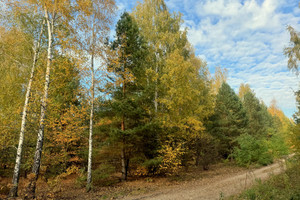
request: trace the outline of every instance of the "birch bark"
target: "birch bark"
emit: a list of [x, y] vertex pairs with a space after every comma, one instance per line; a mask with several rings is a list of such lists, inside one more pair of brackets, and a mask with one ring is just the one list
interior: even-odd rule
[[91, 103], [90, 120], [90, 125], [89, 130], [90, 128], [89, 135], [89, 146], [88, 163], [87, 181], [87, 190], [88, 192], [91, 188], [92, 174], [91, 175], [92, 169], [91, 170], [92, 164], [92, 145], [93, 139], [92, 141], [93, 131], [93, 124], [94, 106], [94, 53], [92, 53], [91, 60], [92, 79], [91, 92]]
[[26, 199], [34, 199], [35, 197], [36, 184], [38, 177], [40, 168], [41, 158], [43, 143], [44, 135], [45, 121], [47, 106], [48, 97], [48, 93], [50, 81], [50, 73], [52, 58], [52, 47], [53, 35], [54, 21], [54, 17], [53, 15], [50, 23], [50, 21], [47, 8], [45, 5], [44, 9], [45, 15], [45, 19], [47, 23], [48, 39], [47, 59], [47, 63], [45, 80], [44, 93], [43, 97], [41, 101], [41, 111], [39, 128], [38, 132], [38, 136], [33, 166], [32, 171], [32, 177], [30, 177], [30, 182], [27, 189], [28, 190]]
[[40, 48], [41, 38], [43, 31], [45, 20], [43, 20], [37, 42], [37, 44], [34, 44], [33, 51], [34, 51], [33, 60], [30, 77], [28, 84], [26, 93], [25, 97], [25, 101], [22, 114], [21, 130], [20, 131], [19, 142], [17, 150], [16, 161], [14, 170], [12, 183], [13, 185], [10, 191], [10, 196], [13, 197], [17, 197], [18, 195], [18, 187], [20, 172], [20, 168], [22, 155], [24, 138], [26, 123], [27, 112], [29, 100], [30, 98], [31, 87], [34, 76], [37, 61]]

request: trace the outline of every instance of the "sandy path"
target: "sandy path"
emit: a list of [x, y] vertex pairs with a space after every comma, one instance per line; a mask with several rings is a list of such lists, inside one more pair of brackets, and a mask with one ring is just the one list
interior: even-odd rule
[[226, 197], [235, 194], [239, 193], [245, 189], [249, 187], [254, 183], [256, 179], [266, 180], [271, 174], [279, 174], [285, 170], [284, 159], [271, 165], [257, 169], [251, 170], [246, 170], [242, 172], [236, 174], [230, 173], [226, 175], [218, 175], [211, 178], [205, 178], [198, 180], [173, 186], [163, 188], [154, 192], [142, 195], [136, 196], [129, 196], [124, 199], [129, 200], [192, 200], [205, 200], [220, 199], [221, 196]]

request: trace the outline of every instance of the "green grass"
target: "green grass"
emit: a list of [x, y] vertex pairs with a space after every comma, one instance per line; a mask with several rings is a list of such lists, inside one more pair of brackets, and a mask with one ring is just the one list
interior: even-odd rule
[[291, 164], [288, 168], [285, 173], [278, 175], [274, 176], [267, 181], [263, 182], [258, 180], [256, 184], [251, 188], [244, 191], [241, 195], [233, 196], [229, 197], [229, 199], [246, 200], [300, 200], [300, 160]]

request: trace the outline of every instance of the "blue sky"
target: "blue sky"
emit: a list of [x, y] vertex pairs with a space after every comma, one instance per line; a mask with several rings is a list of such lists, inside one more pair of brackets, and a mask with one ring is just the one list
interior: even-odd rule
[[[283, 54], [283, 50], [289, 43], [289, 34], [286, 29], [287, 25], [291, 25], [296, 29], [300, 31], [300, 10], [298, 6], [299, 1], [293, 0], [203, 0], [199, 1], [191, 0], [164, 0], [171, 12], [182, 12], [184, 21], [183, 28], [187, 27], [189, 41], [194, 45], [197, 55], [207, 61], [210, 72], [214, 74], [214, 69], [218, 66], [228, 69], [228, 82], [237, 93], [240, 83], [248, 83], [255, 93], [258, 98], [263, 100], [268, 106], [274, 97], [277, 101], [278, 105], [285, 113], [289, 118], [296, 110], [296, 105], [294, 93], [298, 88], [300, 79], [293, 73], [287, 70], [287, 59]], [[116, 0], [120, 13], [125, 10], [130, 12], [136, 4], [136, 1]]]
[[[219, 66], [228, 69], [228, 82], [237, 93], [240, 83], [248, 83], [255, 92], [257, 97], [269, 105], [272, 99], [275, 98], [278, 105], [285, 113], [289, 118], [296, 110], [296, 105], [294, 91], [298, 90], [300, 79], [294, 73], [287, 71], [287, 59], [283, 54], [283, 50], [289, 43], [289, 34], [286, 28], [288, 24], [300, 31], [300, 9], [297, 0], [188, 0], [164, 0], [171, 12], [182, 12], [184, 21], [182, 28], [188, 28], [188, 37], [190, 41], [196, 49], [196, 54], [207, 62], [209, 70], [213, 75], [215, 67]], [[120, 14], [125, 10], [130, 12], [136, 4], [137, 0], [116, 0], [118, 7], [118, 13]], [[3, 2], [0, 1], [0, 10], [4, 9]], [[118, 18], [114, 21], [117, 22]]]

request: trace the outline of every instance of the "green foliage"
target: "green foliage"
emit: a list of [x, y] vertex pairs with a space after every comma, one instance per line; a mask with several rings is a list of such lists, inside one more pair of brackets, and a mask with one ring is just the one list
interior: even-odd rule
[[151, 159], [155, 157], [155, 153], [158, 145], [157, 134], [158, 124], [151, 121], [151, 94], [147, 93], [149, 89], [149, 85], [147, 83], [145, 74], [148, 66], [145, 59], [147, 55], [148, 51], [146, 44], [143, 38], [139, 33], [139, 29], [136, 22], [126, 11], [121, 17], [116, 26], [116, 39], [112, 42], [110, 47], [114, 55], [109, 61], [109, 67], [111, 82], [107, 84], [107, 90], [111, 95], [112, 99], [107, 101], [105, 112], [110, 113], [108, 119], [114, 121], [110, 126], [110, 135], [108, 139], [115, 144], [118, 144], [118, 149], [123, 155], [122, 161], [127, 165], [123, 168], [123, 172], [129, 170], [130, 159], [138, 158]]
[[109, 177], [111, 176], [111, 174], [115, 172], [115, 167], [109, 164], [102, 164], [96, 169], [92, 171], [92, 173], [93, 185], [97, 185], [106, 186], [112, 183], [110, 179], [109, 181]]
[[[51, 85], [49, 92], [47, 118], [45, 122], [45, 142], [41, 165], [42, 176], [49, 180], [49, 187], [60, 189], [61, 180], [72, 166], [80, 166], [82, 169], [77, 180], [78, 186], [85, 186], [86, 182], [85, 168], [87, 159], [87, 135], [89, 95], [86, 84], [87, 78], [86, 61], [91, 53], [98, 57], [103, 56], [103, 75], [95, 82], [104, 80], [96, 90], [100, 91], [101, 96], [96, 96], [93, 136], [93, 184], [103, 186], [114, 182], [113, 173], [124, 169], [134, 175], [176, 174], [182, 167], [187, 167], [194, 163], [206, 169], [220, 157], [226, 158], [230, 155], [241, 165], [259, 164], [264, 165], [272, 162], [273, 157], [279, 157], [289, 153], [285, 140], [290, 139], [293, 143], [292, 148], [299, 152], [299, 140], [300, 126], [293, 127], [293, 123], [274, 107], [271, 111], [258, 99], [248, 85], [243, 85], [241, 101], [226, 82], [228, 72], [217, 67], [215, 77], [211, 79], [206, 62], [197, 57], [187, 37], [187, 30], [181, 30], [183, 21], [180, 13], [170, 13], [164, 0], [145, 0], [137, 5], [132, 14], [126, 12], [121, 15], [116, 27], [116, 34], [114, 40], [103, 45], [103, 37], [107, 32], [110, 15], [113, 8], [113, 0], [105, 3], [109, 10], [103, 14], [101, 5], [96, 12], [91, 6], [101, 1], [76, 1], [73, 5], [75, 10], [85, 8], [82, 15], [71, 13], [68, 4], [57, 4], [57, 9], [63, 14], [57, 17], [57, 22], [67, 23], [55, 25], [52, 68], [51, 73]], [[12, 171], [16, 151], [15, 148], [20, 126], [20, 113], [23, 105], [25, 88], [28, 79], [29, 69], [32, 63], [32, 48], [33, 40], [39, 32], [38, 26], [42, 18], [36, 5], [32, 3], [32, 8], [23, 12], [24, 7], [17, 8], [15, 14], [20, 20], [7, 27], [0, 27], [0, 62], [0, 176], [8, 176], [7, 170]], [[47, 37], [44, 32], [42, 38], [41, 49], [33, 83], [27, 118], [22, 168], [21, 172], [25, 174], [30, 170], [33, 157], [40, 110], [40, 101], [43, 91], [47, 55], [45, 49]], [[75, 17], [72, 23], [64, 19]], [[87, 36], [79, 39], [76, 34]], [[107, 48], [104, 56], [103, 46]], [[24, 1], [15, 1], [21, 5]], [[30, 14], [35, 9], [37, 14]], [[26, 3], [38, 2], [30, 0]], [[97, 18], [93, 13], [100, 14]], [[94, 16], [96, 21], [92, 22]]]
[[273, 158], [272, 154], [268, 151], [268, 147], [266, 142], [263, 140], [255, 137], [248, 134], [242, 134], [244, 135], [240, 135], [237, 139], [238, 147], [234, 147], [234, 152], [230, 155], [233, 156], [238, 164], [244, 166], [249, 166], [250, 164], [254, 164], [256, 163], [260, 165], [265, 165], [269, 164], [273, 162]]
[[251, 188], [245, 191], [240, 195], [234, 197], [228, 198], [230, 199], [253, 200], [288, 200], [286, 199], [292, 200], [296, 200], [300, 199], [300, 181], [299, 183], [300, 175], [300, 167], [298, 162], [297, 164], [295, 164], [291, 167], [284, 173], [276, 176], [273, 176], [271, 179], [264, 182], [259, 181]]
[[151, 174], [152, 175], [156, 174], [159, 170], [161, 163], [162, 165], [162, 160], [159, 156], [158, 158], [155, 158], [147, 160], [143, 163], [143, 165], [147, 170], [147, 174]]
[[201, 165], [204, 170], [208, 170], [209, 169], [209, 165], [215, 162], [218, 158], [218, 148], [219, 143], [216, 138], [213, 137], [209, 135], [208, 135], [204, 137], [200, 137], [195, 143], [195, 147], [196, 151], [195, 152], [196, 162], [196, 166]]
[[260, 102], [253, 92], [251, 91], [246, 93], [245, 93], [243, 97], [243, 105], [248, 114], [249, 122], [248, 127], [249, 125], [248, 132], [249, 134], [255, 136], [265, 136], [267, 135], [267, 131], [269, 127], [272, 127], [272, 117], [268, 111], [266, 106]]
[[86, 169], [85, 168], [81, 168], [78, 173], [78, 175], [76, 179], [75, 183], [77, 187], [82, 188], [86, 186], [87, 177], [86, 173]]
[[217, 94], [216, 99], [215, 113], [211, 119], [212, 121], [212, 127], [210, 127], [210, 131], [213, 136], [217, 137], [220, 141], [219, 153], [226, 158], [232, 151], [235, 145], [236, 138], [240, 135], [247, 132], [248, 119], [247, 114], [241, 102], [238, 97], [233, 90], [227, 83], [223, 83]]
[[275, 158], [279, 158], [285, 155], [288, 155], [290, 151], [289, 150], [288, 146], [285, 141], [285, 137], [284, 139], [280, 134], [276, 134], [272, 136], [267, 143], [268, 148], [272, 154]]

